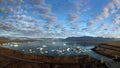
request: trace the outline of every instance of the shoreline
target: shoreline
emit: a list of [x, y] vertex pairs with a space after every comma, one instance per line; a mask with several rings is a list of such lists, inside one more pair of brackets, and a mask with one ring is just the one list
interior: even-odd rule
[[101, 45], [97, 46], [94, 48], [92, 50], [97, 53], [103, 55], [107, 57], [112, 58], [116, 61], [120, 62], [120, 49], [119, 51], [120, 46], [116, 45], [118, 46], [114, 45], [108, 44], [99, 44]]
[[[65, 66], [63, 65], [68, 65], [68, 68], [69, 68], [69, 65], [73, 65], [73, 66], [73, 67], [73, 68], [79, 68], [80, 64], [83, 68], [83, 66], [89, 67], [90, 64], [92, 66], [89, 68], [93, 68], [97, 66], [99, 68], [106, 68], [106, 65], [103, 63], [102, 63], [99, 61], [91, 57], [83, 55], [75, 56], [66, 56], [68, 57], [64, 56], [45, 56], [33, 54], [26, 54], [22, 52], [9, 49], [0, 47], [0, 55], [8, 56], [7, 60], [9, 58], [11, 58], [16, 61], [17, 60], [21, 62], [24, 62], [29, 63], [29, 61], [31, 61], [36, 64], [36, 62], [44, 62], [42, 63], [43, 65], [44, 66], [46, 64], [54, 64], [56, 67], [56, 65], [63, 66], [61, 65]], [[51, 67], [43, 67], [45, 68], [49, 68]], [[27, 60], [28, 61], [23, 61], [23, 60]], [[77, 66], [78, 67], [75, 67], [74, 66]], [[4, 58], [3, 56], [2, 58]], [[23, 65], [24, 67], [24, 64]]]

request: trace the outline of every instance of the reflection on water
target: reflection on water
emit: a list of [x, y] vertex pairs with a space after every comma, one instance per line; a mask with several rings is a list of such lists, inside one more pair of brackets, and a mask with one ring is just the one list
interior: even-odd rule
[[5, 44], [1, 47], [9, 48], [15, 50], [23, 51], [25, 53], [35, 53], [41, 55], [45, 55], [60, 56], [66, 56], [81, 55], [88, 55], [89, 52], [91, 52], [91, 49], [94, 48], [95, 45], [88, 45], [74, 44], [76, 43], [72, 44], [66, 44], [69, 42], [65, 43], [67, 42], [57, 42], [59, 41], [55, 42], [56, 41], [52, 42], [43, 42], [35, 41], [37, 42], [33, 42], [21, 43], [13, 43]]

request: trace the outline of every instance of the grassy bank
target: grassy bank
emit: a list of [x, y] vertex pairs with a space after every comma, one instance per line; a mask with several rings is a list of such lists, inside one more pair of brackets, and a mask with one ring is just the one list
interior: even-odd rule
[[119, 47], [120, 44], [116, 43], [103, 43], [105, 44], [101, 44], [93, 49], [94, 51], [98, 53], [108, 57], [111, 58], [116, 59], [114, 60], [119, 61], [120, 59], [120, 45]]

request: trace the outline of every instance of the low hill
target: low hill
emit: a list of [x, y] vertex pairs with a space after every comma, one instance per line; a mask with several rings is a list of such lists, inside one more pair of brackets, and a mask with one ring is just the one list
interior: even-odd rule
[[65, 39], [65, 41], [78, 42], [76, 41], [83, 42], [104, 42], [115, 41], [119, 41], [120, 39], [110, 38], [97, 37], [84, 36], [82, 37], [69, 37]]

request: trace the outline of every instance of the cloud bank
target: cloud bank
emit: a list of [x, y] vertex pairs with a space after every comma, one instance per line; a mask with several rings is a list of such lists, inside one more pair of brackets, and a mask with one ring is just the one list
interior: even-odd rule
[[[79, 36], [84, 36], [88, 35], [89, 36], [93, 36], [110, 37], [119, 38], [120, 30], [120, 4], [119, 0], [115, 0], [95, 1], [94, 2], [91, 0], [77, 0], [71, 1], [73, 0], [68, 1], [60, 0], [51, 0], [53, 1], [45, 0], [0, 0], [0, 35], [3, 36], [3, 35], [8, 36], [16, 36], [21, 37], [19, 36], [34, 37], [60, 37]], [[61, 4], [58, 3], [61, 3], [67, 6], [62, 6]], [[92, 9], [95, 8], [97, 9]]]

